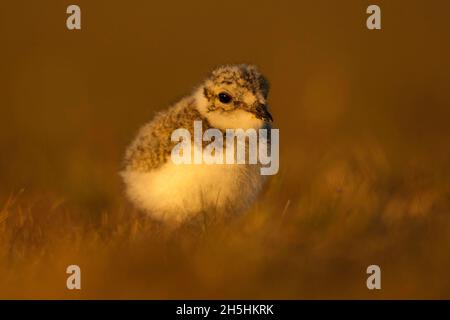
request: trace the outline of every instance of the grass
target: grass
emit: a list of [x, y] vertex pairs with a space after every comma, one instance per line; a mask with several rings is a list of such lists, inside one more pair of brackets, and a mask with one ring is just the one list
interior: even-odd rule
[[[297, 190], [286, 191], [286, 171], [273, 178], [261, 199], [247, 214], [227, 222], [185, 226], [175, 230], [153, 221], [129, 206], [120, 194], [116, 195], [112, 209], [86, 214], [88, 210], [51, 196], [33, 196], [24, 191], [11, 193], [3, 203], [0, 215], [0, 298], [296, 298], [450, 298], [450, 283], [447, 273], [450, 263], [450, 230], [448, 180], [432, 181], [426, 171], [415, 175], [400, 174], [397, 168], [390, 168], [382, 153], [368, 150], [346, 151], [343, 159], [336, 154], [318, 163], [312, 173], [300, 164], [297, 168], [305, 180]], [[72, 263], [80, 265], [82, 272], [82, 290], [76, 292], [65, 289], [65, 268]], [[365, 286], [367, 265], [380, 264], [382, 272], [382, 291], [370, 292]], [[404, 165], [403, 172], [415, 172], [414, 168]]]
[[[383, 2], [382, 32], [366, 30], [366, 1], [338, 1], [291, 1], [281, 5], [273, 1], [228, 3], [229, 8], [236, 7], [231, 18], [223, 4], [210, 1], [180, 2], [175, 7], [171, 2], [106, 5], [100, 1], [82, 2], [82, 31], [72, 32], [65, 28], [65, 5], [49, 1], [4, 3], [0, 32], [4, 50], [0, 51], [0, 205], [0, 298], [410, 298], [450, 298], [450, 149], [449, 46], [448, 4], [423, 5], [423, 1], [408, 1], [408, 9], [399, 1]], [[216, 64], [248, 62], [258, 65], [271, 82], [269, 104], [280, 133], [280, 172], [271, 179], [263, 195], [246, 214], [231, 221], [212, 223], [206, 214], [203, 225], [172, 230], [147, 218], [126, 203], [118, 173], [124, 150], [141, 124], [195, 86]], [[78, 263], [82, 273], [82, 291], [66, 290], [66, 266]], [[382, 291], [368, 291], [366, 268], [374, 263], [382, 267]]]

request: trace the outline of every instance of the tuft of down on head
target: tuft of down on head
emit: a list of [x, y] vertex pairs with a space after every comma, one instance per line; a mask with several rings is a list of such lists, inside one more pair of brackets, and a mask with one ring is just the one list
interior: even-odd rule
[[269, 88], [268, 80], [252, 65], [241, 64], [239, 65], [228, 65], [217, 67], [195, 92], [196, 106], [198, 110], [210, 123], [214, 127], [221, 129], [236, 129], [240, 128], [245, 129], [252, 128], [256, 129], [261, 128], [267, 125], [272, 121], [272, 117], [268, 110], [267, 99]]

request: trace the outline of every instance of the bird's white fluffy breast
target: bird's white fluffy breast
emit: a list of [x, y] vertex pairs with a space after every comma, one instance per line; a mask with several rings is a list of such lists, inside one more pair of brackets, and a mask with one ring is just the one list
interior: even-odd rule
[[215, 210], [219, 211], [228, 210], [243, 210], [251, 204], [261, 189], [265, 179], [260, 173], [259, 166], [255, 165], [231, 164], [175, 164], [170, 160], [161, 167], [148, 172], [125, 171], [122, 175], [127, 186], [127, 195], [137, 206], [158, 220], [170, 220], [176, 222], [180, 222], [204, 211]]

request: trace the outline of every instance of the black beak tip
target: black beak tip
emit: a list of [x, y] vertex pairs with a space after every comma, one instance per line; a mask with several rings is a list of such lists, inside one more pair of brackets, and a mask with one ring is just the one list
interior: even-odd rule
[[273, 118], [271, 114], [264, 105], [262, 105], [257, 108], [256, 109], [255, 116], [258, 118], [263, 120], [267, 122], [273, 122]]

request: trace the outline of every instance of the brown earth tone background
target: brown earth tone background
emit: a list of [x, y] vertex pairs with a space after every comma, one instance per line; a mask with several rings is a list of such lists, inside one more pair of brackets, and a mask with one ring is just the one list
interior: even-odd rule
[[[1, 1], [0, 12], [0, 298], [375, 298], [450, 298], [450, 25], [448, 1], [375, 1], [382, 9], [382, 31], [368, 31], [365, 26], [367, 1], [95, 1], [77, 0], [82, 10], [82, 31], [66, 30], [66, 8], [73, 2], [44, 0], [40, 1]], [[245, 62], [258, 65], [271, 81], [270, 106], [280, 133], [280, 169], [257, 204], [243, 217], [226, 224], [207, 226], [200, 231], [184, 228], [174, 233], [136, 213], [124, 198], [118, 173], [124, 149], [139, 127], [159, 111], [189, 92], [216, 65]], [[82, 290], [76, 292], [65, 289], [67, 265], [78, 264], [82, 270]], [[382, 272], [382, 291], [366, 290], [366, 267], [372, 264], [380, 265]]]

